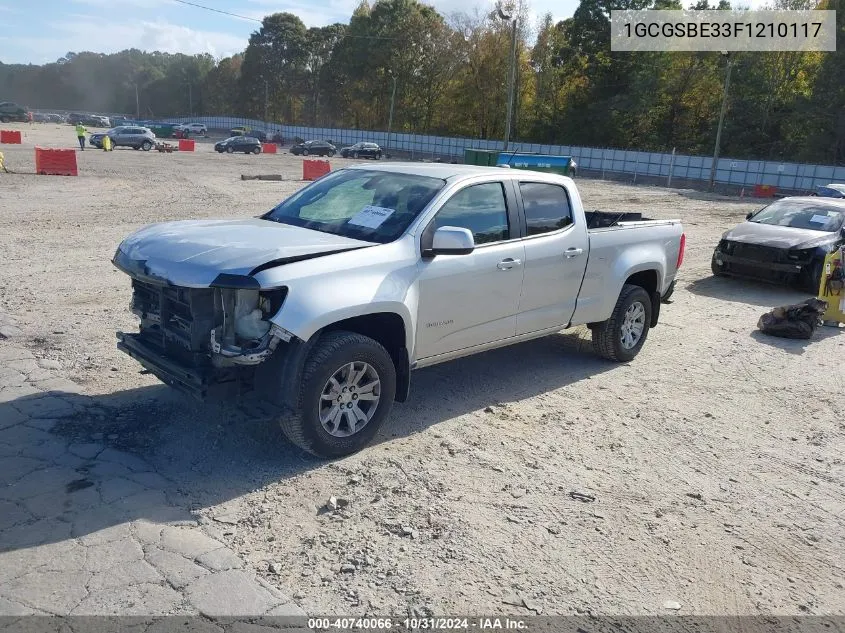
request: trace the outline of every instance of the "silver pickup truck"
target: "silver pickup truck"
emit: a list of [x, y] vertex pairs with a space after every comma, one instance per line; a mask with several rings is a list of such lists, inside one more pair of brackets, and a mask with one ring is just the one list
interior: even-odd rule
[[657, 323], [662, 298], [670, 293], [684, 253], [685, 238], [680, 221], [647, 221], [638, 214], [585, 213], [575, 182], [564, 176], [500, 168], [435, 164], [377, 164], [337, 170], [308, 185], [262, 216], [251, 219], [179, 221], [150, 225], [123, 240], [112, 262], [132, 278], [132, 310], [140, 319], [139, 333], [118, 333], [118, 347], [163, 381], [202, 399], [247, 397], [278, 410], [282, 429], [291, 442], [320, 457], [335, 457], [358, 451], [372, 440], [395, 402], [408, 399], [411, 370], [554, 333], [579, 324], [589, 325], [597, 354], [614, 361], [632, 361]]

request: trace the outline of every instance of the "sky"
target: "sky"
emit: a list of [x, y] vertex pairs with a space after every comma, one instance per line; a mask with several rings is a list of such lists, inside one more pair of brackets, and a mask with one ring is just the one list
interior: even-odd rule
[[[41, 64], [55, 61], [69, 52], [90, 51], [108, 53], [133, 48], [150, 51], [193, 53], [209, 53], [218, 59], [245, 50], [250, 34], [261, 26], [258, 22], [228, 16], [168, 0], [8, 0], [0, 0], [0, 62]], [[192, 0], [199, 4], [259, 20], [265, 15], [277, 12], [289, 12], [298, 15], [308, 27], [348, 21], [359, 0]], [[532, 17], [536, 19], [549, 11], [556, 21], [572, 16], [579, 0], [527, 0]], [[494, 7], [493, 0], [423, 0], [447, 16], [456, 12], [470, 12], [476, 7], [485, 10]]]

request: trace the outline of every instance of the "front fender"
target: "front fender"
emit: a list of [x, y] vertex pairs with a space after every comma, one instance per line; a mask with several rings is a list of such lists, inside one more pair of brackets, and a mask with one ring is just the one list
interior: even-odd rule
[[307, 342], [315, 333], [342, 320], [379, 313], [393, 313], [401, 317], [405, 327], [405, 346], [413, 356], [414, 333], [416, 328], [417, 298], [415, 281], [418, 272], [415, 266], [408, 266], [385, 274], [376, 269], [341, 272], [298, 280], [288, 285], [288, 292], [282, 307], [269, 321]]

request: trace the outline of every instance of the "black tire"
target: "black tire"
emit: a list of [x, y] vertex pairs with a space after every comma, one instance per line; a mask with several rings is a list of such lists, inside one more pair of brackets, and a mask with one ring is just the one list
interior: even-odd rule
[[716, 261], [716, 256], [715, 252], [711, 259], [711, 271], [714, 276], [724, 276], [725, 274], [723, 268], [718, 265]]
[[227, 146], [226, 148], [226, 152], [231, 154], [232, 153], [234, 152], [234, 148], [231, 146]]
[[821, 283], [821, 279], [823, 271], [823, 260], [818, 260], [803, 270], [798, 280], [801, 290], [811, 293], [815, 296], [817, 296]]
[[[596, 324], [592, 329], [592, 338], [594, 350], [603, 358], [618, 362], [628, 362], [635, 358], [646, 341], [650, 326], [652, 311], [651, 299], [648, 293], [640, 286], [625, 284], [622, 289], [611, 316], [608, 320]], [[622, 343], [622, 328], [625, 318], [626, 311], [636, 303], [640, 303], [644, 310], [644, 320], [642, 333], [634, 346], [627, 349]]]
[[[309, 354], [304, 367], [297, 412], [283, 416], [280, 422], [283, 433], [295, 445], [320, 458], [333, 459], [354, 453], [368, 446], [391, 411], [396, 389], [396, 369], [390, 356], [383, 346], [371, 338], [349, 331], [332, 331], [320, 337]], [[331, 376], [345, 365], [352, 362], [366, 362], [377, 372], [381, 387], [379, 400], [375, 413], [361, 430], [348, 437], [337, 437], [330, 434], [323, 428], [319, 418], [319, 406], [324, 387]]]
[[0, 122], [5, 123], [6, 123], [10, 122], [10, 118], [7, 116], [4, 116], [0, 117]]
[[328, 154], [329, 157], [331, 158], [335, 156], [336, 154], [337, 153], [333, 150], [330, 150]]
[[375, 156], [375, 160], [381, 160], [382, 156], [382, 154], [381, 152], [377, 152]]
[[353, 159], [358, 159], [359, 157], [359, 151], [358, 153], [357, 151], [353, 153]]
[[149, 140], [147, 140], [142, 143], [141, 148], [144, 152], [149, 151], [152, 149], [153, 145]]
[[261, 153], [261, 148], [259, 147], [254, 147], [252, 151], [252, 153], [257, 155]]
[[302, 151], [302, 155], [305, 156], [309, 156], [310, 154], [310, 150], [306, 149], [303, 149]]

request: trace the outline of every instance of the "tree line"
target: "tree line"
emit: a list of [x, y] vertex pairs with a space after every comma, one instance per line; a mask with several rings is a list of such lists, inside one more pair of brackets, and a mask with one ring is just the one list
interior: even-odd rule
[[[70, 53], [53, 63], [42, 65], [0, 65], [0, 99], [17, 101], [30, 107], [140, 114], [143, 118], [182, 115], [234, 115], [296, 125], [387, 129], [394, 100], [393, 131], [497, 139], [504, 135], [512, 23], [491, 12], [445, 16], [418, 0], [362, 0], [347, 23], [308, 29], [296, 15], [281, 12], [265, 17], [243, 53], [217, 60], [209, 56], [127, 50], [116, 54]], [[538, 24], [529, 24], [527, 5], [504, 7], [518, 19], [513, 139], [528, 142], [706, 154], [713, 150], [728, 58], [718, 53], [616, 53], [610, 51], [610, 9], [681, 8], [680, 0], [582, 0], [573, 17], [556, 23], [548, 15]], [[723, 156], [845, 165], [845, 0], [774, 0], [776, 8], [837, 9], [837, 51], [832, 53], [734, 53], [728, 112], [722, 137]], [[728, 0], [712, 6], [708, 0], [698, 0], [693, 9], [730, 8]]]

